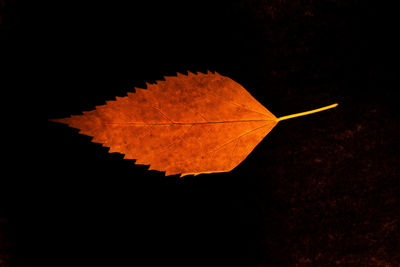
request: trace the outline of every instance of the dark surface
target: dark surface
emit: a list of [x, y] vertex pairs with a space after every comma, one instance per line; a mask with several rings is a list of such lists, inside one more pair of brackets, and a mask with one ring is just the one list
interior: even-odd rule
[[[395, 93], [397, 82], [398, 45], [394, 42], [396, 11], [395, 7], [362, 4], [357, 1], [267, 1], [253, 0], [214, 4], [201, 1], [191, 4], [154, 3], [140, 4], [117, 1], [102, 2], [96, 1], [53, 1], [23, 5], [11, 0], [13, 8], [1, 13], [3, 18], [2, 30], [4, 63], [2, 71], [7, 90], [2, 92], [4, 125], [9, 137], [3, 145], [9, 160], [1, 180], [0, 223], [8, 227], [0, 235], [0, 262], [12, 262], [17, 266], [173, 266], [179, 263], [189, 266], [398, 266], [400, 262], [399, 228], [400, 210], [398, 115]], [[321, 113], [282, 122], [262, 141], [244, 162], [231, 172], [178, 178], [147, 169], [108, 151], [73, 129], [46, 121], [92, 109], [108, 100], [163, 77], [186, 71], [216, 71], [237, 81], [277, 117], [338, 102], [338, 108]]]

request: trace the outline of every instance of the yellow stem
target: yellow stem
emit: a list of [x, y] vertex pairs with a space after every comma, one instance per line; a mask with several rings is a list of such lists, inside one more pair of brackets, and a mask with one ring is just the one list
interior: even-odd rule
[[336, 107], [338, 104], [336, 103], [334, 104], [320, 108], [304, 112], [294, 114], [285, 116], [278, 118], [277, 117], [277, 121], [287, 120], [288, 119], [292, 118], [306, 115], [318, 112], [329, 109]]

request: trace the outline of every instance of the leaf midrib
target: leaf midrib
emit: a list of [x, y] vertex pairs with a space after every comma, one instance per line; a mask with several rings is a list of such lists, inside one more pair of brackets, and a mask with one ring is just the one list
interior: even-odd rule
[[259, 122], [272, 121], [276, 121], [273, 119], [265, 119], [261, 120], [244, 120], [224, 121], [220, 121], [200, 122], [177, 122], [157, 123], [136, 122], [112, 122], [106, 123], [104, 124], [117, 125], [123, 125], [130, 126], [128, 125], [137, 126], [158, 126], [179, 125], [193, 125], [206, 124], [204, 125], [211, 124], [231, 123], [252, 122]]

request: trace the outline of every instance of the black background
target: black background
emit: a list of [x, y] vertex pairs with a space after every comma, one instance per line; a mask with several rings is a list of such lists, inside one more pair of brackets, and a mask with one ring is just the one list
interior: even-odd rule
[[[397, 266], [400, 262], [399, 229], [398, 114], [395, 94], [397, 83], [398, 45], [394, 42], [397, 31], [395, 26], [396, 12], [394, 7], [351, 0], [311, 1], [194, 1], [190, 2], [76, 1], [21, 2], [2, 0], [2, 81], [6, 82], [2, 94], [4, 153], [7, 157], [1, 181], [1, 228], [4, 241], [0, 247], [1, 260], [16, 266], [167, 266], [176, 264], [210, 266]], [[165, 176], [161, 172], [149, 171], [90, 141], [90, 137], [78, 135], [76, 130], [47, 121], [89, 110], [148, 82], [188, 71], [216, 71], [240, 83], [260, 102], [278, 117], [339, 102], [338, 108], [321, 113], [280, 123], [256, 148], [233, 172], [185, 177]]]

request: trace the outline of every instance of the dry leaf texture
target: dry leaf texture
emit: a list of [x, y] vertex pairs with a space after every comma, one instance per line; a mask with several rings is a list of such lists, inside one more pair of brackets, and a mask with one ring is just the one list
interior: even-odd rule
[[181, 175], [230, 171], [243, 161], [255, 147], [271, 130], [277, 123], [277, 118], [250, 95], [248, 91], [239, 84], [231, 79], [215, 72], [201, 73], [194, 74], [189, 72], [188, 75], [178, 74], [172, 77], [165, 77], [165, 81], [158, 81], [154, 84], [147, 84], [147, 89], [136, 89], [136, 93], [129, 93], [124, 97], [117, 97], [115, 101], [107, 101], [105, 105], [97, 106], [95, 110], [85, 112], [81, 115], [75, 115], [68, 118], [54, 120], [68, 125], [74, 128], [80, 129], [80, 133], [93, 137], [93, 142], [100, 143], [110, 148], [109, 152], [117, 152], [123, 154], [125, 159], [136, 159], [136, 164], [150, 165], [150, 169], [165, 171], [166, 175], [182, 174]]

